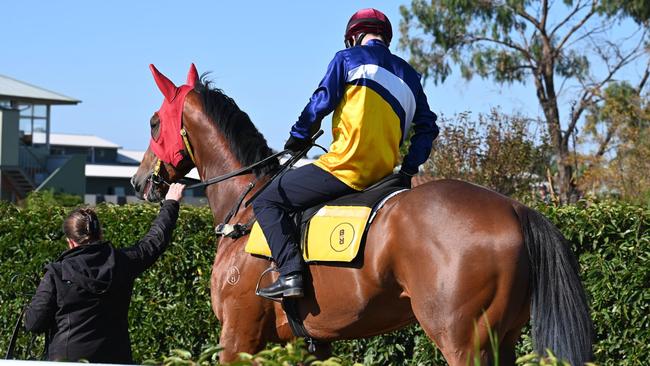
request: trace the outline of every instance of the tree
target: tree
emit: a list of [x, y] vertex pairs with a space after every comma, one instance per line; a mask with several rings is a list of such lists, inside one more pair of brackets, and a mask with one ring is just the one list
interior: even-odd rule
[[[501, 84], [533, 82], [547, 126], [557, 172], [557, 187], [562, 201], [566, 202], [576, 196], [575, 170], [570, 151], [570, 142], [575, 138], [577, 125], [589, 107], [602, 102], [602, 90], [626, 67], [646, 55], [649, 3], [644, 0], [625, 1], [621, 0], [565, 0], [561, 2], [522, 0], [482, 0], [478, 1], [456, 0], [413, 0], [410, 7], [401, 6], [400, 47], [409, 51], [412, 64], [427, 78], [439, 84], [451, 73], [456, 65], [464, 78], [470, 79], [475, 75]], [[642, 26], [621, 40], [610, 40], [608, 32], [614, 27], [619, 27], [625, 16]], [[570, 110], [565, 111], [566, 118], [562, 119], [560, 97], [565, 89], [571, 87]], [[592, 63], [599, 58], [603, 67], [593, 67]]]
[[646, 174], [650, 169], [650, 103], [646, 94], [642, 93], [645, 84], [648, 80], [647, 72], [639, 84], [635, 87], [627, 82], [618, 82], [612, 83], [604, 90], [602, 103], [591, 108], [587, 116], [585, 127], [586, 136], [596, 148], [595, 153], [587, 159], [587, 169], [582, 184], [589, 186], [594, 191], [616, 193], [627, 199], [650, 202], [650, 180]]
[[[644, 89], [642, 84], [635, 88], [627, 82], [613, 82], [605, 89], [602, 97], [603, 102], [590, 108], [586, 121], [585, 130], [595, 141], [597, 148], [594, 157], [599, 158], [604, 156], [608, 150], [630, 138], [630, 134], [635, 130], [647, 127], [647, 102], [640, 92]], [[602, 131], [598, 128], [602, 126]]]
[[521, 198], [529, 197], [532, 189], [544, 179], [546, 166], [549, 159], [549, 148], [544, 142], [546, 132], [540, 123], [518, 116], [508, 116], [494, 109], [490, 114], [474, 116], [470, 113], [462, 113], [451, 119], [442, 117], [440, 122], [444, 127], [435, 142], [430, 158], [424, 165], [424, 171], [440, 178], [452, 178], [465, 180], [480, 184], [506, 195]]

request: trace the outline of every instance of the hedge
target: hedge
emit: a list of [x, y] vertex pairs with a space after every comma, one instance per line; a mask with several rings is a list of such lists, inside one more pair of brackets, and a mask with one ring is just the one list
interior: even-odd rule
[[[583, 280], [590, 299], [596, 334], [594, 349], [597, 363], [603, 365], [646, 365], [650, 354], [650, 239], [650, 209], [617, 201], [587, 202], [561, 207], [546, 206], [537, 208], [560, 227], [579, 257]], [[194, 355], [201, 355], [207, 345], [217, 345], [219, 326], [210, 308], [209, 281], [215, 248], [211, 213], [207, 208], [183, 207], [172, 245], [157, 263], [136, 284], [130, 312], [130, 330], [135, 361], [160, 360], [174, 349], [182, 349]], [[60, 225], [69, 209], [34, 196], [26, 207], [22, 208], [0, 202], [0, 335], [0, 352], [4, 355], [7, 349], [12, 328], [22, 306], [28, 302], [40, 278], [44, 264], [56, 258], [65, 247]], [[444, 364], [439, 353], [417, 325], [399, 331], [363, 340], [336, 342], [335, 354], [346, 365], [356, 362], [367, 364]], [[145, 233], [158, 210], [156, 205], [101, 205], [96, 208], [105, 229], [105, 236], [118, 247], [130, 245]], [[17, 353], [25, 357], [30, 338], [24, 334], [19, 339]], [[525, 335], [519, 348], [520, 356], [531, 351], [529, 337]]]
[[[183, 206], [171, 246], [153, 267], [136, 281], [130, 312], [130, 332], [135, 360], [142, 360], [165, 354], [171, 349], [180, 347], [195, 352], [199, 351], [204, 343], [218, 343], [219, 324], [211, 311], [209, 293], [210, 272], [214, 257], [215, 243], [212, 227], [212, 217], [209, 210]], [[8, 345], [11, 330], [21, 309], [30, 299], [42, 274], [42, 268], [47, 262], [55, 259], [66, 248], [61, 227], [64, 218], [70, 209], [45, 203], [35, 197], [24, 210], [4, 203], [0, 203], [0, 316], [0, 352], [4, 355]], [[104, 229], [104, 235], [118, 247], [133, 245], [149, 228], [158, 211], [158, 205], [101, 205], [96, 208]], [[29, 336], [22, 335], [17, 353], [24, 355]]]

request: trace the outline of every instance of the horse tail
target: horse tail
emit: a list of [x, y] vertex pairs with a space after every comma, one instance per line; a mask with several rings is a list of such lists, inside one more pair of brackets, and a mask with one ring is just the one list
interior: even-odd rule
[[568, 243], [557, 227], [540, 213], [525, 206], [520, 206], [515, 209], [519, 217], [529, 258], [531, 271], [531, 323], [533, 341], [536, 350], [540, 355], [545, 354], [546, 349], [550, 349], [558, 357], [569, 361], [573, 365], [581, 365], [593, 358], [592, 345], [593, 329], [585, 293], [578, 274], [579, 267], [577, 259], [571, 251]]

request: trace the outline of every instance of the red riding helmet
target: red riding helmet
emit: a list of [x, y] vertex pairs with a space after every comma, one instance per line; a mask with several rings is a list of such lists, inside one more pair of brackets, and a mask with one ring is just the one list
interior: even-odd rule
[[389, 45], [392, 38], [392, 26], [387, 16], [378, 10], [372, 8], [368, 8], [357, 11], [350, 19], [347, 25], [345, 35], [345, 44], [347, 48], [360, 44], [365, 34], [370, 33], [378, 34], [382, 36], [387, 45]]

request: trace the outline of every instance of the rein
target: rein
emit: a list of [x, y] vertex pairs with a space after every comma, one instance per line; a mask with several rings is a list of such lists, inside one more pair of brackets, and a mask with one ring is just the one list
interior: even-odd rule
[[192, 189], [199, 188], [207, 186], [224, 181], [231, 178], [241, 175], [247, 174], [257, 167], [266, 163], [271, 160], [279, 157], [291, 151], [289, 150], [284, 150], [266, 158], [246, 167], [237, 170], [220, 176], [214, 177], [202, 182], [187, 186], [185, 189]]
[[[233, 177], [249, 173], [255, 168], [264, 164], [271, 160], [291, 152], [288, 148], [261, 160], [253, 164], [230, 173], [208, 179], [204, 182], [197, 183], [186, 187], [185, 189], [193, 189], [203, 187], [229, 179]], [[286, 172], [290, 168], [310, 150], [312, 146], [318, 146], [326, 152], [328, 151], [320, 145], [315, 144], [315, 140], [319, 138], [324, 132], [320, 130], [312, 136], [310, 145], [294, 155], [283, 164], [275, 175], [272, 176], [261, 189], [256, 192], [253, 197], [246, 202], [245, 206], [247, 206], [275, 179]], [[188, 141], [186, 131], [183, 135], [184, 129], [182, 129], [181, 133], [184, 137], [190, 158], [192, 156], [191, 149]]]
[[[225, 236], [235, 239], [247, 235], [250, 231], [255, 221], [254, 217], [245, 224], [238, 223], [234, 224], [229, 224], [230, 219], [237, 213], [243, 201], [248, 194], [255, 187], [255, 181], [252, 181], [242, 193], [235, 204], [222, 223], [218, 224], [215, 228], [215, 232], [217, 236]], [[285, 173], [310, 150], [312, 146], [317, 146], [326, 151], [322, 146], [315, 144], [315, 140], [323, 134], [323, 130], [319, 130], [311, 139], [311, 143], [301, 151], [297, 153], [287, 160], [270, 179], [247, 200], [244, 206], [247, 207], [277, 178], [281, 176]], [[212, 178], [204, 183], [217, 183], [210, 181], [218, 179], [225, 180], [228, 175], [239, 175], [237, 171], [223, 176]], [[249, 167], [240, 170], [245, 170], [265, 162], [269, 157]], [[287, 150], [281, 153], [287, 152]]]
[[[288, 148], [248, 166], [226, 174], [210, 178], [205, 181], [190, 185], [184, 189], [189, 190], [204, 187], [221, 182], [234, 177], [250, 173], [256, 168], [266, 163], [271, 160], [291, 152]], [[245, 206], [248, 206], [270, 183], [279, 176], [282, 175], [307, 153], [312, 146], [317, 146], [327, 152], [327, 150], [314, 142], [324, 133], [322, 129], [311, 137], [311, 143], [304, 149], [294, 155], [283, 164], [278, 171], [260, 190], [258, 190], [254, 196], [246, 202]], [[158, 157], [149, 181], [157, 185], [163, 184], [170, 185], [159, 173], [161, 168], [162, 162]], [[196, 167], [194, 155], [188, 137], [187, 131], [182, 127], [180, 133], [183, 139], [187, 153]]]
[[[251, 181], [242, 193], [233, 207], [227, 215], [223, 223], [218, 224], [215, 229], [215, 233], [219, 236], [224, 236], [235, 238], [247, 235], [255, 220], [254, 218], [246, 224], [239, 223], [232, 225], [228, 223], [236, 214], [245, 198], [255, 186], [256, 181]], [[324, 133], [323, 130], [319, 130], [310, 139], [310, 143], [301, 151], [296, 153], [288, 159], [268, 181], [245, 202], [244, 206], [247, 207], [277, 178], [281, 176], [285, 173], [303, 157], [307, 154], [311, 147], [316, 146], [327, 152], [325, 148], [314, 142]], [[250, 173], [256, 168], [266, 163], [271, 160], [291, 152], [288, 148], [279, 152], [269, 156], [255, 163], [232, 172], [215, 177], [210, 178], [205, 181], [190, 185], [184, 189], [188, 190], [205, 187], [214, 184], [227, 180], [234, 177]], [[170, 185], [160, 174], [160, 170], [163, 162], [158, 157], [152, 173], [148, 180], [157, 185], [163, 184]], [[183, 126], [180, 132], [188, 155], [196, 167], [194, 155], [189, 141], [187, 132]]]
[[[204, 187], [224, 181], [237, 176], [247, 174], [257, 167], [264, 164], [273, 159], [281, 156], [289, 152], [289, 150], [283, 150], [251, 165], [223, 175], [211, 178], [205, 181], [190, 185], [185, 187], [185, 190], [189, 190]], [[165, 180], [159, 174], [162, 162], [159, 158], [154, 167], [151, 177], [149, 179], [155, 184], [161, 184], [170, 185], [170, 183]]]

